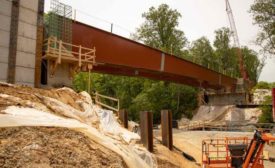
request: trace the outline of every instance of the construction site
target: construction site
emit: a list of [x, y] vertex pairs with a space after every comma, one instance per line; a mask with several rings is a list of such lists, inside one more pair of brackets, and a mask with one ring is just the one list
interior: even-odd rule
[[[80, 19], [80, 12], [61, 0], [0, 0], [0, 164], [1, 168], [25, 167], [32, 168], [69, 167], [150, 168], [275, 168], [275, 85], [263, 90], [252, 76], [249, 70], [247, 52], [241, 46], [229, 0], [224, 1], [224, 13], [228, 16], [231, 35], [233, 40], [232, 49], [236, 55], [236, 65], [226, 69], [208, 62], [203, 63], [192, 49], [187, 52], [179, 52], [170, 46], [177, 46], [173, 44], [162, 47], [154, 46], [141, 39], [127, 37], [114, 33], [115, 27], [112, 22], [106, 30]], [[128, 78], [132, 82], [126, 87], [128, 90], [116, 95], [112, 89], [121, 87], [117, 83], [127, 83]], [[171, 84], [172, 89], [154, 93], [154, 96], [144, 99], [155, 88], [169, 88]], [[147, 91], [130, 101], [133, 92], [139, 93], [149, 84]], [[170, 102], [158, 101], [163, 97], [169, 95], [169, 92], [174, 92]], [[117, 76], [124, 78], [100, 78], [94, 74]], [[178, 57], [177, 53], [189, 54], [191, 57]], [[143, 17], [149, 16], [150, 12], [158, 10], [152, 7]], [[145, 32], [151, 39], [155, 32]], [[268, 119], [261, 116], [266, 113], [270, 114]], [[220, 65], [230, 61], [221, 59]], [[87, 78], [78, 82], [82, 74]], [[143, 24], [148, 26], [154, 23], [148, 21]], [[273, 6], [273, 20], [275, 3], [270, 1]], [[164, 4], [161, 9], [168, 9]], [[273, 33], [270, 37], [274, 39], [274, 26]], [[49, 4], [47, 11], [44, 5]], [[158, 102], [153, 105], [147, 102]], [[151, 109], [158, 109], [157, 113]], [[107, 82], [110, 86], [105, 88]], [[192, 101], [187, 100], [188, 95]], [[137, 89], [133, 91], [132, 86]], [[123, 97], [118, 95], [128, 95]]]

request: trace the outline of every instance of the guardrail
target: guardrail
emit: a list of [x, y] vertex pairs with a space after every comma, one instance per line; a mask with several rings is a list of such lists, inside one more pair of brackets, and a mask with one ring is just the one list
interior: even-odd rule
[[68, 61], [74, 61], [78, 62], [78, 66], [81, 67], [83, 63], [84, 64], [94, 64], [95, 62], [95, 54], [96, 50], [95, 47], [91, 48], [87, 48], [80, 45], [76, 45], [64, 42], [61, 40], [59, 40], [55, 37], [52, 36], [50, 37], [44, 41], [44, 46], [46, 47], [46, 51], [44, 56], [41, 58], [56, 59], [57, 59], [59, 65], [61, 62], [61, 60]]
[[[120, 103], [119, 99], [112, 97], [100, 94], [96, 92], [93, 95], [94, 100], [95, 98], [95, 103], [108, 109], [118, 112], [120, 109]], [[116, 102], [117, 106], [118, 107], [113, 107], [105, 103], [101, 100], [102, 98], [105, 99], [110, 100]]]
[[258, 129], [263, 129], [267, 131], [271, 131], [275, 128], [275, 124], [273, 123], [243, 123], [239, 121], [235, 122], [234, 121], [230, 122], [217, 122], [201, 121], [197, 121], [199, 122], [195, 122], [178, 127], [180, 128], [180, 129], [188, 131], [189, 130], [218, 130], [222, 131], [239, 130], [254, 131], [254, 129], [252, 127], [251, 129], [245, 128], [241, 128], [243, 127], [252, 126], [257, 128]]

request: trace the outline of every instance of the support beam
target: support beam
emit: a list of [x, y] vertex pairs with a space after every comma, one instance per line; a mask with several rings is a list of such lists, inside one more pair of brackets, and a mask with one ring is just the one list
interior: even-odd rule
[[148, 151], [153, 152], [153, 113], [151, 112], [140, 112], [140, 127], [141, 137], [141, 141], [145, 147], [146, 147]]
[[272, 94], [273, 108], [273, 122], [275, 122], [275, 88], [273, 88], [272, 90]]
[[12, 3], [11, 16], [10, 35], [9, 51], [8, 68], [8, 77], [7, 82], [11, 83], [15, 83], [15, 76], [16, 64], [17, 46], [18, 30], [19, 16], [19, 12], [20, 0], [13, 0]]
[[123, 109], [122, 109], [120, 110], [119, 111], [119, 118], [122, 123], [125, 129], [126, 128], [127, 130], [128, 126], [128, 111], [127, 111]]
[[161, 124], [162, 140], [162, 144], [167, 147], [168, 147], [170, 151], [171, 150], [173, 149], [173, 145], [172, 130], [172, 111], [170, 110], [162, 110], [161, 113]]
[[36, 87], [40, 87], [41, 79], [41, 71], [42, 57], [43, 39], [43, 23], [44, 5], [44, 0], [39, 0], [38, 5], [37, 25], [37, 32], [36, 49], [35, 66], [35, 75], [34, 80], [35, 78], [35, 82], [34, 86]]

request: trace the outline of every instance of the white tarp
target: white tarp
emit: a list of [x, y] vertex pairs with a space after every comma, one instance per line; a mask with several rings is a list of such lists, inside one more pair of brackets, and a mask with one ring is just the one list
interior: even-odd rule
[[[153, 154], [147, 152], [145, 148], [140, 148], [137, 151], [138, 145], [129, 143], [133, 140], [139, 140], [140, 138], [138, 134], [131, 132], [126, 129], [121, 127], [114, 116], [112, 111], [102, 109], [98, 106], [92, 103], [92, 99], [88, 93], [82, 91], [82, 98], [76, 102], [82, 107], [83, 111], [78, 110], [56, 99], [44, 96], [34, 93], [30, 93], [30, 95], [38, 97], [42, 102], [33, 102], [9, 95], [4, 94], [0, 94], [0, 98], [9, 102], [15, 102], [22, 107], [14, 106], [10, 106], [0, 112], [0, 127], [27, 126], [46, 126], [65, 127], [77, 130], [82, 132], [93, 140], [120, 155], [129, 167], [157, 167], [157, 165], [153, 158]], [[96, 129], [95, 124], [99, 124], [100, 129]]]
[[132, 150], [128, 146], [100, 133], [97, 129], [86, 124], [80, 122], [74, 119], [68, 119], [57, 116], [56, 115], [41, 111], [31, 108], [25, 108], [14, 106], [10, 106], [6, 109], [0, 112], [0, 127], [4, 127], [27, 126], [46, 126], [65, 127], [73, 129], [82, 132], [90, 138], [96, 142], [113, 151], [120, 155], [124, 160], [129, 167], [151, 167], [149, 163], [149, 165], [144, 161]]

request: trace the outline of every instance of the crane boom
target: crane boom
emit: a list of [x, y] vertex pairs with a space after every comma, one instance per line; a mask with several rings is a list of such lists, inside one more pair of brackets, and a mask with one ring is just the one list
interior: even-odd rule
[[237, 49], [237, 53], [239, 61], [239, 66], [240, 72], [242, 76], [243, 79], [248, 80], [249, 80], [247, 73], [244, 67], [243, 57], [241, 52], [240, 45], [240, 44], [237, 31], [234, 19], [232, 10], [230, 5], [229, 0], [225, 0], [226, 4], [226, 9], [230, 25], [230, 28], [233, 34], [234, 43], [234, 47], [238, 48]]

